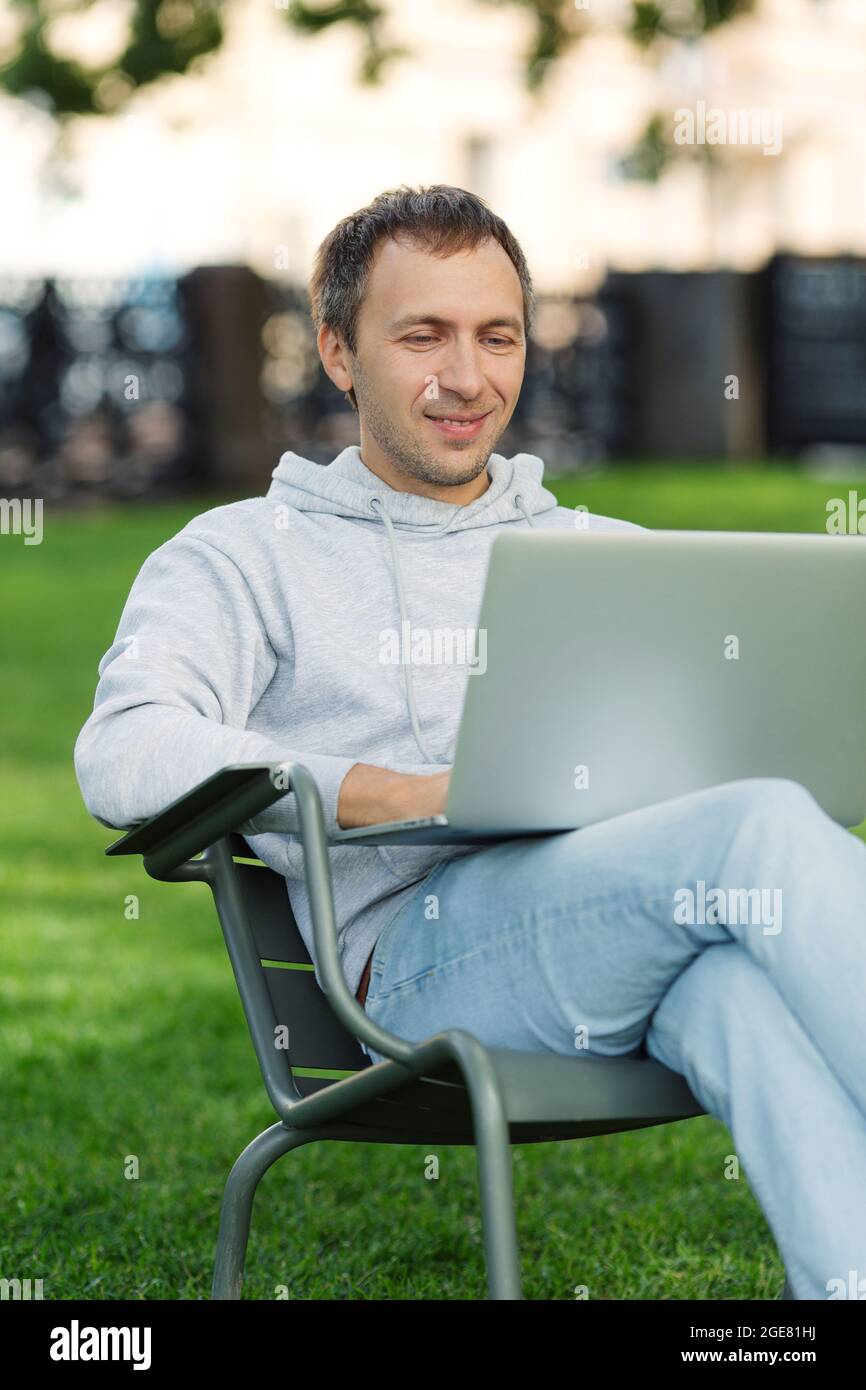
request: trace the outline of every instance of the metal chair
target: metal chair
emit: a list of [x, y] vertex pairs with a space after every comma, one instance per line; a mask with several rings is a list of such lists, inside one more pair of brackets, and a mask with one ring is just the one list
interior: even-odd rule
[[[141, 853], [146, 871], [157, 880], [206, 883], [212, 891], [264, 1084], [279, 1119], [244, 1148], [230, 1171], [223, 1198], [212, 1293], [214, 1299], [240, 1299], [254, 1194], [264, 1173], [282, 1154], [316, 1139], [397, 1144], [476, 1145], [489, 1294], [492, 1299], [521, 1299], [510, 1144], [573, 1139], [670, 1123], [706, 1113], [681, 1076], [645, 1055], [634, 1059], [591, 1059], [488, 1047], [465, 1029], [448, 1028], [421, 1043], [410, 1043], [376, 1026], [348, 989], [339, 961], [325, 823], [317, 784], [303, 765], [260, 763], [225, 768], [159, 814], [129, 831], [105, 851], [109, 856]], [[237, 830], [289, 791], [295, 792], [322, 987], [293, 917], [283, 876], [258, 863]], [[359, 1038], [388, 1059], [374, 1065], [359, 1046]]]

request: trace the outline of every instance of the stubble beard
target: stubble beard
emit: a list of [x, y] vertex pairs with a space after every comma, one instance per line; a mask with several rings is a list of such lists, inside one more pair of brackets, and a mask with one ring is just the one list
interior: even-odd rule
[[405, 477], [433, 486], [459, 486], [472, 482], [484, 472], [500, 435], [479, 454], [469, 452], [472, 446], [478, 447], [479, 441], [473, 441], [467, 446], [465, 459], [456, 448], [452, 451], [450, 464], [426, 449], [414, 436], [395, 428], [393, 421], [380, 407], [375, 397], [367, 393], [364, 382], [356, 367], [353, 384], [359, 411], [363, 416], [365, 427], [394, 468]]

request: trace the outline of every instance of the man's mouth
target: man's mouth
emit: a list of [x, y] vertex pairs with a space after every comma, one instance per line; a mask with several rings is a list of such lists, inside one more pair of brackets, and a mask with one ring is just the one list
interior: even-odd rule
[[459, 412], [451, 416], [426, 416], [442, 436], [456, 438], [472, 438], [480, 432], [484, 422], [491, 412], [481, 414], [473, 413]]

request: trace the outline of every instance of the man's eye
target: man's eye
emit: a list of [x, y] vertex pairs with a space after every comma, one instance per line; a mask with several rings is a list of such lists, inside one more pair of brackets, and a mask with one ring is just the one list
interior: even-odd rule
[[[484, 340], [500, 346], [510, 346], [510, 340], [496, 336], [489, 336]], [[434, 341], [433, 335], [413, 335], [407, 339], [407, 341], [414, 342]]]

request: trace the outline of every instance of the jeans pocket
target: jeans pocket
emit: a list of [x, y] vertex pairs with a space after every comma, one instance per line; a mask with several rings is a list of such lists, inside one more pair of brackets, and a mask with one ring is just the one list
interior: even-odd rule
[[[371, 971], [367, 994], [363, 1007], [371, 1022], [375, 1023], [374, 1010], [379, 999], [374, 984], [375, 978], [371, 964]], [[389, 1060], [386, 1056], [377, 1052], [365, 1043], [359, 1040], [361, 1048], [370, 1061], [375, 1064], [383, 1060]], [[375, 950], [378, 950], [378, 942]]]
[[432, 884], [447, 865], [447, 861], [438, 864], [424, 876], [383, 929], [376, 943], [372, 956], [368, 989], [365, 1005], [382, 997], [392, 989], [391, 979], [395, 973], [399, 975], [405, 970], [406, 962], [400, 960], [400, 947], [406, 939], [400, 933], [400, 928], [420, 902], [424, 900]]

